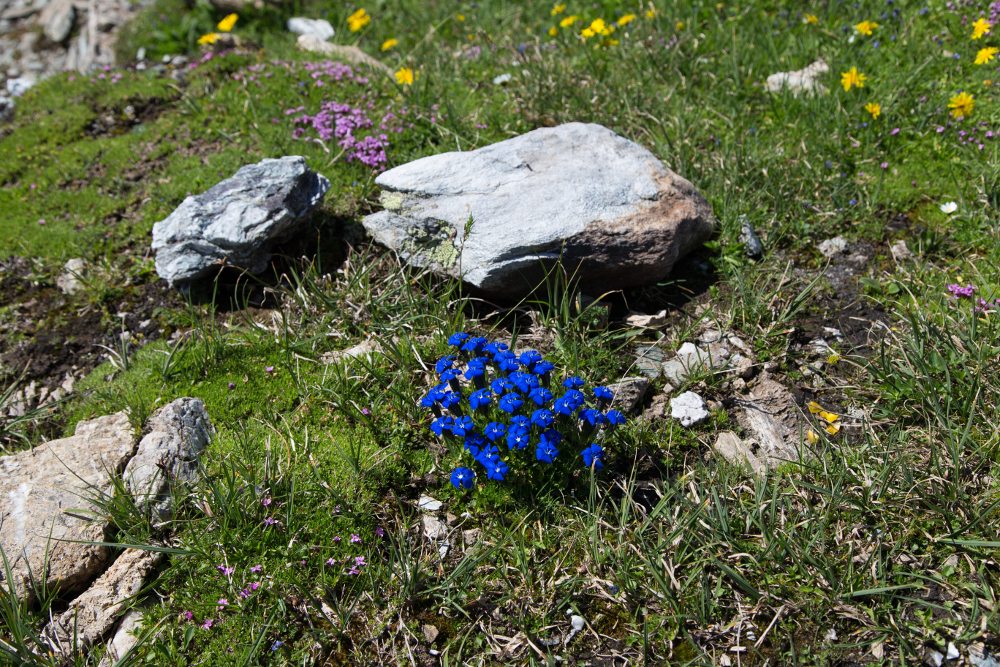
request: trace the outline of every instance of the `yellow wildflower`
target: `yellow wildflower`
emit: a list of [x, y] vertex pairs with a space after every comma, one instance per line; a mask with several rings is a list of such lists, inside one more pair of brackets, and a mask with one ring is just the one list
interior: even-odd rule
[[806, 405], [812, 414], [815, 414], [823, 410], [822, 406], [815, 401], [812, 401]]
[[825, 427], [826, 432], [832, 435], [834, 435], [838, 433], [840, 429], [840, 424], [832, 423]]
[[655, 8], [652, 8], [645, 12], [645, 16], [649, 19], [654, 19], [657, 14], [657, 10], [656, 12]]
[[227, 32], [231, 31], [238, 19], [238, 14], [232, 13], [220, 21], [217, 25], [217, 29], [222, 32]]
[[607, 47], [612, 46], [619, 44], [619, 41], [614, 39], [609, 38], [605, 38], [603, 41], [603, 46]]
[[820, 411], [819, 416], [826, 421], [830, 423], [836, 422], [839, 418], [839, 415], [825, 411]]
[[571, 26], [575, 23], [579, 16], [572, 15], [568, 16], [560, 21], [560, 27], [565, 28]]
[[811, 444], [815, 444], [818, 442], [819, 438], [816, 432], [809, 428], [806, 432], [807, 441]]
[[976, 65], [980, 65], [985, 64], [993, 60], [1000, 49], [993, 47], [987, 47], [979, 50], [974, 61]]
[[842, 357], [838, 353], [834, 352], [829, 355], [826, 362], [832, 365], [836, 365], [840, 361]]
[[610, 35], [614, 30], [614, 26], [610, 26], [602, 19], [598, 18], [591, 23], [590, 28], [595, 34], [605, 35]]
[[848, 72], [842, 73], [842, 79], [841, 83], [846, 91], [850, 90], [852, 86], [860, 87], [864, 87], [864, 81], [868, 78], [863, 73], [859, 73], [856, 67], [852, 67]]
[[554, 6], [551, 12], [552, 16], [558, 15], [564, 11], [566, 7], [566, 4], [558, 4]]
[[419, 75], [410, 68], [403, 67], [395, 73], [395, 78], [400, 85], [412, 85], [418, 76]]
[[584, 38], [588, 38], [593, 37], [596, 33], [589, 27], [582, 30], [581, 34]]
[[465, 18], [463, 14], [457, 14], [456, 17], [457, 20], [461, 22], [465, 22]]
[[676, 23], [675, 27], [677, 31], [681, 31], [684, 27], [684, 23], [680, 21]]
[[857, 31], [861, 34], [866, 35], [871, 35], [874, 28], [877, 28], [879, 24], [872, 22], [866, 20], [854, 26]]
[[993, 81], [988, 79], [983, 81], [983, 85], [987, 87], [989, 87], [993, 85]]
[[979, 39], [984, 35], [990, 33], [991, 23], [984, 18], [979, 18], [973, 25], [973, 33], [970, 39]]
[[881, 106], [879, 103], [871, 102], [866, 104], [864, 108], [867, 111], [873, 116], [873, 120], [877, 119], [881, 112]]
[[951, 98], [948, 107], [951, 111], [951, 115], [957, 118], [971, 116], [975, 102], [973, 96], [965, 91]]
[[353, 32], [357, 32], [370, 23], [371, 19], [364, 8], [361, 8], [347, 18], [348, 27]]
[[619, 26], [625, 25], [634, 20], [636, 17], [635, 15], [630, 13], [631, 14], [626, 14], [620, 17], [617, 22]]
[[814, 15], [806, 13], [804, 16], [804, 22], [812, 24], [817, 24], [819, 21], [818, 17]]
[[398, 40], [394, 38], [390, 38], [384, 42], [381, 46], [381, 51], [386, 51], [392, 48], [398, 44]]
[[554, 37], [558, 35], [558, 30], [556, 27], [552, 27], [548, 32], [549, 35]]
[[204, 35], [197, 40], [198, 44], [213, 44], [222, 36], [215, 32]]

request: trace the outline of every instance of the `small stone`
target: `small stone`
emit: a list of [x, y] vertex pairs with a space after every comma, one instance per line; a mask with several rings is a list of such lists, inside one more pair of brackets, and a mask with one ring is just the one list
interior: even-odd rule
[[959, 651], [956, 646], [953, 642], [949, 642], [947, 649], [946, 660], [952, 660], [957, 659], [960, 655]]
[[418, 507], [427, 512], [435, 512], [441, 509], [443, 506], [442, 502], [428, 495], [421, 495], [418, 501]]
[[81, 258], [74, 258], [67, 261], [64, 267], [64, 272], [57, 277], [55, 281], [58, 288], [65, 294], [72, 295], [81, 291], [85, 286], [84, 281], [87, 279], [89, 271], [89, 265], [87, 261]]
[[830, 628], [824, 635], [824, 640], [831, 642], [836, 641], [838, 638], [837, 632], [834, 628]]
[[736, 362], [735, 369], [735, 374], [740, 378], [744, 380], [750, 379], [754, 375], [755, 367], [750, 359], [741, 356]]
[[75, 8], [72, 0], [50, 0], [40, 14], [38, 20], [43, 27], [43, 32], [48, 39], [55, 43], [60, 43], [68, 37], [74, 24], [75, 16]]
[[741, 377], [736, 377], [732, 382], [732, 389], [737, 392], [741, 393], [746, 391], [747, 387], [746, 381]]
[[760, 461], [750, 446], [737, 435], [730, 431], [724, 431], [719, 433], [714, 444], [713, 449], [721, 456], [730, 463], [742, 466], [748, 466], [752, 472], [759, 473], [766, 470], [766, 464]]
[[314, 34], [304, 34], [297, 37], [297, 48], [309, 52], [319, 53], [328, 57], [338, 59], [353, 65], [362, 65], [372, 69], [380, 71], [388, 75], [392, 73], [392, 68], [366, 53], [356, 46], [333, 44], [323, 40]]
[[112, 639], [107, 643], [106, 652], [98, 667], [109, 667], [126, 656], [139, 640], [138, 633], [144, 615], [141, 610], [131, 609], [125, 613], [118, 626]]
[[630, 326], [640, 328], [654, 328], [662, 326], [666, 320], [666, 310], [661, 310], [656, 314], [652, 315], [631, 311], [625, 322]]
[[466, 548], [473, 546], [480, 541], [482, 537], [482, 533], [481, 529], [469, 529], [462, 532], [464, 544]]
[[434, 625], [424, 624], [421, 629], [423, 634], [425, 638], [428, 643], [432, 643], [436, 640], [440, 633], [438, 629]]
[[29, 89], [35, 85], [36, 81], [34, 77], [23, 76], [16, 78], [8, 78], [6, 82], [6, 87], [8, 94], [15, 98], [24, 95]]
[[650, 381], [645, 378], [632, 378], [616, 383], [607, 385], [606, 388], [612, 392], [613, 396], [610, 407], [626, 414], [630, 413], [639, 405], [650, 385]]
[[764, 371], [768, 373], [772, 373], [778, 369], [779, 365], [777, 361], [767, 361], [763, 367]]
[[770, 93], [777, 93], [786, 90], [797, 97], [801, 92], [809, 96], [815, 94], [825, 95], [829, 90], [821, 83], [823, 75], [829, 72], [829, 66], [822, 60], [817, 60], [803, 69], [789, 72], [781, 72], [768, 76], [765, 85], [765, 90]]
[[380, 344], [375, 339], [369, 339], [344, 350], [323, 353], [320, 357], [320, 361], [325, 364], [330, 364], [355, 358], [364, 357], [370, 361], [373, 353], [381, 352]]
[[683, 393], [677, 397], [670, 400], [671, 413], [671, 417], [679, 420], [682, 426], [690, 427], [699, 423], [711, 415], [706, 408], [705, 403], [701, 396], [693, 392], [688, 391]]
[[927, 649], [925, 656], [925, 662], [934, 667], [941, 667], [944, 660], [944, 654], [932, 649]]
[[723, 336], [722, 332], [717, 329], [706, 329], [696, 339], [699, 344], [708, 345], [718, 342]]
[[449, 526], [453, 527], [457, 526], [460, 522], [459, 518], [453, 514], [447, 512], [446, 517], [446, 521]]
[[286, 23], [287, 29], [291, 32], [300, 35], [314, 35], [321, 40], [326, 41], [335, 35], [334, 27], [325, 19], [313, 19], [301, 17], [292, 17]]
[[829, 259], [846, 252], [848, 245], [847, 241], [843, 236], [839, 236], [825, 240], [817, 246], [818, 251], [825, 257]]
[[744, 246], [747, 257], [755, 261], [762, 257], [764, 249], [762, 242], [751, 223], [747, 220], [745, 215], [741, 215], [740, 220], [741, 224], [740, 241]]
[[723, 410], [723, 406], [720, 402], [712, 400], [708, 400], [706, 404], [710, 412], [715, 412]]
[[899, 240], [891, 246], [890, 251], [892, 256], [895, 261], [900, 262], [911, 259], [913, 258], [913, 254], [908, 247], [905, 240]]
[[447, 536], [448, 532], [447, 526], [435, 517], [425, 514], [422, 518], [424, 534], [428, 539], [435, 541], [443, 539]]
[[694, 343], [688, 342], [684, 342], [677, 352], [677, 356], [686, 356], [695, 355], [699, 353], [699, 349]]
[[582, 631], [585, 627], [585, 620], [583, 617], [576, 615], [571, 615], [571, 626], [574, 631], [578, 632]]

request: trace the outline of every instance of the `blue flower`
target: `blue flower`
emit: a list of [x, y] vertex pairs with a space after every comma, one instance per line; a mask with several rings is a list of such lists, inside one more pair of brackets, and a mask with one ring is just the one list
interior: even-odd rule
[[494, 361], [497, 363], [500, 370], [506, 373], [517, 371], [520, 366], [515, 355], [509, 352], [502, 352], [495, 357]]
[[582, 411], [579, 416], [581, 421], [585, 420], [593, 426], [607, 423], [607, 417], [599, 411], [594, 409], [588, 409]]
[[582, 452], [583, 459], [586, 467], [590, 468], [591, 466], [596, 471], [603, 469], [603, 458], [604, 450], [597, 443], [592, 444]]
[[614, 425], [622, 425], [626, 423], [626, 419], [625, 415], [620, 412], [616, 410], [610, 410], [606, 413], [607, 423]]
[[854, 206], [857, 204], [857, 199], [853, 199], [849, 200], [849, 205]]
[[441, 403], [442, 407], [447, 409], [459, 404], [461, 400], [461, 395], [456, 392], [446, 392], [442, 398]]
[[556, 399], [553, 405], [553, 411], [557, 414], [567, 416], [571, 416], [575, 409], [573, 402], [568, 400], [565, 396]]
[[583, 392], [571, 389], [566, 391], [563, 397], [574, 409], [584, 406], [586, 401]]
[[553, 444], [541, 443], [536, 448], [536, 458], [540, 461], [551, 464], [559, 452]]
[[543, 406], [552, 399], [553, 395], [549, 390], [543, 387], [535, 387], [528, 394], [528, 398], [534, 401], [538, 406]]
[[455, 419], [452, 425], [451, 430], [453, 434], [458, 437], [462, 437], [473, 431], [475, 425], [470, 416], [463, 416]]
[[495, 445], [485, 445], [475, 457], [477, 461], [485, 467], [488, 467], [491, 462], [498, 460], [500, 455], [499, 450]]
[[528, 446], [530, 437], [528, 428], [524, 426], [514, 426], [512, 425], [507, 435], [507, 442], [509, 449], [513, 450], [517, 449], [518, 450], [523, 449]]
[[550, 426], [554, 420], [554, 416], [551, 411], [544, 409], [540, 409], [533, 412], [531, 418], [531, 423], [541, 428]]
[[487, 339], [483, 337], [471, 337], [462, 345], [461, 350], [466, 351], [479, 353], [483, 348], [487, 341]]
[[471, 379], [484, 376], [486, 369], [486, 360], [483, 358], [475, 358], [468, 363], [468, 367], [464, 377], [471, 380]]
[[540, 385], [538, 378], [530, 373], [518, 372], [514, 372], [510, 374], [509, 378], [520, 391], [527, 394], [531, 389]]
[[541, 443], [544, 445], [549, 444], [547, 445], [557, 446], [562, 439], [563, 435], [554, 429], [548, 429], [541, 434]]
[[463, 467], [458, 467], [451, 473], [451, 484], [457, 489], [465, 488], [468, 489], [472, 488], [475, 480], [475, 472], [469, 468]]
[[499, 409], [503, 411], [511, 414], [521, 407], [523, 405], [523, 401], [519, 395], [515, 393], [508, 393], [501, 398], [499, 402]]
[[440, 374], [440, 379], [445, 383], [449, 383], [453, 380], [457, 378], [461, 375], [460, 371], [456, 369], [447, 369]]
[[482, 448], [486, 443], [486, 439], [481, 435], [477, 433], [470, 433], [465, 438], [464, 445], [464, 449], [470, 453], [474, 458], [478, 456]]
[[491, 403], [491, 391], [485, 388], [476, 391], [471, 394], [469, 398], [469, 403], [473, 410], [475, 410], [488, 407]]
[[511, 417], [509, 421], [512, 426], [516, 425], [519, 426], [530, 427], [530, 420], [528, 417], [521, 415], [516, 415]]
[[429, 408], [433, 407], [438, 400], [437, 394], [433, 389], [421, 399], [420, 404], [422, 407]]
[[569, 389], [575, 389], [584, 385], [585, 383], [583, 379], [577, 376], [572, 376], [563, 381], [562, 385]]
[[614, 396], [613, 392], [605, 386], [594, 387], [594, 394], [595, 398], [598, 402], [603, 401], [609, 401], [613, 400]]
[[546, 360], [543, 360], [538, 362], [534, 365], [533, 372], [539, 376], [545, 376], [554, 369], [554, 364]]
[[486, 427], [484, 431], [487, 438], [491, 441], [495, 441], [506, 433], [506, 428], [505, 424], [498, 422], [491, 422]]
[[500, 460], [496, 460], [485, 466], [487, 470], [488, 478], [497, 481], [503, 481], [506, 475], [509, 471], [509, 466]]
[[534, 372], [534, 367], [538, 362], [542, 361], [542, 355], [536, 351], [532, 350], [528, 350], [521, 354], [519, 360], [522, 365], [529, 371]]
[[483, 347], [483, 352], [487, 353], [491, 355], [496, 355], [500, 352], [508, 350], [508, 346], [503, 343], [498, 342], [496, 343], [489, 343]]
[[491, 389], [494, 394], [499, 397], [504, 395], [508, 391], [512, 390], [515, 386], [508, 378], [503, 377], [499, 377], [490, 384]]
[[454, 418], [447, 416], [443, 416], [436, 419], [431, 423], [430, 427], [433, 432], [439, 436], [443, 436], [444, 431], [451, 431], [454, 423]]
[[450, 336], [448, 340], [448, 344], [455, 347], [459, 347], [469, 338], [469, 334], [462, 332], [456, 332]]
[[437, 361], [435, 368], [437, 373], [439, 374], [452, 367], [456, 359], [455, 355], [448, 355]]

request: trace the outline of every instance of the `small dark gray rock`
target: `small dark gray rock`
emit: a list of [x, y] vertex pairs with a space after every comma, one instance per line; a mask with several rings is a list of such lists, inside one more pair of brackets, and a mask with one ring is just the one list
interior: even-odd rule
[[740, 241], [744, 246], [747, 257], [755, 261], [760, 259], [763, 255], [764, 247], [762, 242], [751, 223], [747, 220], [745, 215], [740, 215], [741, 228], [740, 235]]
[[265, 159], [256, 164], [244, 166], [232, 177], [221, 182], [201, 195], [187, 197], [168, 217], [154, 225], [152, 249], [156, 251], [156, 272], [172, 285], [194, 280], [209, 275], [223, 263], [260, 274], [267, 266], [272, 246], [301, 227], [320, 204], [331, 183], [322, 175], [310, 170], [302, 156], [287, 156], [277, 159]]

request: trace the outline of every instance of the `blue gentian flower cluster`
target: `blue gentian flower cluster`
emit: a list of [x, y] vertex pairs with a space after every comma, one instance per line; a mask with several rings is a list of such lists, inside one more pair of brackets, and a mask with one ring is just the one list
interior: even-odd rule
[[[603, 469], [605, 449], [592, 441], [580, 452], [578, 448], [589, 441], [601, 429], [612, 429], [625, 423], [625, 416], [617, 410], [608, 410], [614, 396], [610, 390], [600, 386], [588, 391], [582, 377], [568, 377], [555, 387], [551, 376], [554, 366], [533, 349], [516, 356], [507, 345], [457, 331], [447, 341], [455, 350], [436, 362], [434, 369], [440, 381], [421, 400], [421, 404], [435, 414], [430, 429], [464, 458], [478, 464], [488, 479], [501, 482], [510, 475], [512, 463], [523, 467], [533, 462], [549, 465], [568, 462], [562, 452], [569, 448], [577, 448], [584, 467], [597, 471]], [[479, 472], [462, 464], [451, 473], [451, 483], [458, 489], [471, 489]]]

